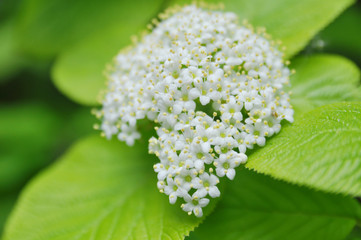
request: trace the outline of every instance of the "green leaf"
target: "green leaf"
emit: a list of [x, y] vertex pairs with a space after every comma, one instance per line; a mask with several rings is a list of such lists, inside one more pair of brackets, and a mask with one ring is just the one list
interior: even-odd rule
[[267, 141], [266, 146], [253, 153], [249, 158], [246, 166], [259, 172], [267, 174], [277, 178], [296, 183], [331, 192], [335, 192], [361, 196], [361, 103], [339, 103], [318, 108], [307, 113], [298, 119], [292, 124], [284, 127], [279, 135]]
[[[274, 1], [258, 0], [249, 1], [247, 0], [223, 0], [226, 10], [233, 11], [237, 13], [241, 20], [246, 19], [255, 26], [266, 27], [268, 33], [272, 35], [273, 39], [281, 40], [286, 48], [286, 57], [289, 58], [304, 48], [314, 35], [332, 21], [344, 10], [356, 1], [353, 0], [305, 0], [301, 1], [285, 0], [272, 0]], [[210, 0], [213, 2], [219, 0]]]
[[121, 6], [115, 6], [117, 9], [117, 14], [122, 15], [122, 19], [117, 20], [103, 26], [85, 40], [64, 52], [60, 56], [57, 60], [53, 69], [53, 78], [56, 85], [63, 93], [76, 102], [87, 105], [93, 105], [97, 104], [97, 97], [101, 89], [105, 89], [106, 78], [103, 74], [106, 64], [110, 63], [113, 57], [124, 47], [131, 43], [130, 36], [144, 28], [148, 20], [155, 16], [159, 10], [162, 0], [151, 1], [143, 0], [138, 0], [134, 1], [117, 1]]
[[251, 240], [258, 239], [262, 240], [271, 239], [313, 240], [326, 239], [331, 240], [344, 239], [350, 232], [355, 225], [356, 221], [361, 219], [361, 209], [357, 202], [351, 198], [319, 192], [302, 187], [300, 187], [275, 180], [269, 177], [246, 170], [238, 172], [234, 182], [230, 182], [223, 196], [216, 209], [194, 233], [199, 239], [246, 240]]
[[105, 69], [106, 64], [111, 62], [111, 60], [122, 47], [130, 43], [130, 36], [133, 30], [127, 30], [119, 32], [125, 35], [124, 37], [120, 36], [117, 37], [110, 33], [103, 33], [99, 34], [99, 37], [91, 38], [87, 41], [62, 54], [55, 63], [52, 72], [53, 81], [58, 89], [71, 99], [79, 103], [86, 105], [94, 105], [98, 104], [97, 99], [101, 90], [106, 88], [106, 78], [103, 73]]
[[131, 148], [118, 141], [109, 141], [96, 137], [90, 137], [81, 141], [59, 160], [57, 164], [39, 176], [26, 188], [8, 222], [5, 231], [4, 240], [23, 240], [88, 239], [175, 239], [182, 239], [202, 220], [193, 216], [189, 216], [177, 206], [169, 204], [168, 197], [158, 192], [156, 185], [156, 176], [153, 171], [152, 165], [156, 159], [147, 153], [146, 140]]
[[336, 102], [361, 100], [361, 95], [359, 94], [359, 90], [360, 72], [357, 66], [347, 59], [339, 56], [331, 55], [315, 55], [311, 56], [304, 56], [294, 59], [291, 67], [295, 69], [296, 73], [291, 78], [291, 92], [292, 90], [291, 102], [295, 110], [295, 114], [302, 114], [320, 106]]
[[329, 52], [334, 52], [339, 53], [345, 55], [345, 54], [361, 64], [361, 35], [359, 23], [361, 22], [361, 4], [356, 4], [343, 13], [340, 17], [321, 32], [316, 38], [313, 45], [319, 45], [321, 42], [322, 50]]
[[43, 0], [26, 0], [22, 3], [18, 19], [18, 43], [20, 48], [26, 52], [41, 57], [52, 57], [60, 53], [64, 50], [83, 40], [87, 39], [91, 36], [95, 37], [100, 30], [106, 28], [111, 25], [117, 26], [120, 33], [125, 26], [130, 23], [133, 25], [142, 24], [154, 15], [159, 6], [159, 1], [153, 1], [151, 2], [143, 0], [126, 1], [110, 0], [105, 2], [93, 0], [79, 0], [75, 2], [70, 0], [55, 0], [51, 1]]

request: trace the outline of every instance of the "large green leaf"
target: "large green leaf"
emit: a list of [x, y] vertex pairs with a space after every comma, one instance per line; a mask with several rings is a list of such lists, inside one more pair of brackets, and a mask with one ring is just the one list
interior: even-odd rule
[[292, 124], [284, 127], [279, 135], [271, 139], [267, 142], [266, 146], [253, 153], [249, 158], [246, 166], [259, 172], [292, 182], [309, 186], [327, 191], [361, 196], [361, 103], [339, 103], [318, 108], [307, 113], [298, 119]]
[[278, 181], [266, 176], [249, 171], [243, 170], [237, 174], [236, 179], [228, 185], [223, 198], [219, 203], [215, 211], [195, 230], [194, 235], [197, 235], [199, 239], [248, 240], [266, 240], [283, 239], [302, 240], [306, 239], [313, 240], [326, 239], [330, 240], [343, 239], [346, 237], [361, 217], [361, 209], [357, 202], [351, 198], [319, 192]]
[[94, 131], [92, 127], [95, 118], [90, 114], [90, 109], [81, 109], [74, 111], [68, 110], [61, 115], [66, 116], [66, 119], [55, 113], [53, 109], [39, 103], [19, 103], [2, 106], [0, 105], [0, 205], [0, 236], [2, 235], [3, 225], [12, 208], [21, 189], [27, 180], [42, 168], [49, 164], [66, 146], [76, 138]]
[[177, 206], [169, 204], [168, 197], [158, 192], [156, 185], [156, 176], [153, 171], [152, 165], [156, 159], [147, 153], [146, 140], [133, 147], [128, 147], [116, 140], [111, 142], [97, 137], [90, 137], [81, 141], [62, 157], [57, 164], [41, 175], [28, 186], [21, 197], [5, 229], [4, 240], [22, 240], [89, 239], [153, 239], [181, 239], [203, 220], [193, 216], [189, 216]]
[[358, 89], [360, 78], [360, 72], [357, 66], [350, 61], [342, 57], [333, 55], [314, 55], [310, 56], [304, 56], [294, 59], [292, 67], [296, 70], [296, 74], [291, 77], [291, 90], [293, 94], [291, 97], [291, 101], [297, 115], [304, 113], [320, 106], [336, 102], [361, 100], [361, 96]]
[[130, 43], [130, 36], [144, 28], [148, 20], [155, 16], [159, 10], [162, 0], [151, 1], [143, 0], [137, 0], [135, 1], [117, 1], [123, 6], [116, 6], [118, 14], [123, 16], [123, 18], [103, 26], [85, 40], [64, 52], [60, 56], [57, 60], [53, 69], [53, 78], [57, 87], [70, 98], [80, 103], [88, 105], [94, 105], [98, 102], [96, 100], [100, 90], [105, 88], [106, 79], [103, 74], [106, 64], [111, 62], [112, 58], [116, 55], [118, 51]]
[[[274, 39], [280, 39], [286, 47], [286, 56], [291, 57], [305, 47], [308, 42], [316, 33], [322, 29], [339, 15], [344, 10], [354, 2], [354, 0], [304, 0], [300, 1], [288, 0], [275, 0], [271, 1], [265, 0], [223, 0], [227, 10], [236, 12], [241, 19], [246, 19], [255, 26], [266, 27], [268, 33], [272, 35]], [[218, 0], [208, 0], [214, 2], [218, 2]]]

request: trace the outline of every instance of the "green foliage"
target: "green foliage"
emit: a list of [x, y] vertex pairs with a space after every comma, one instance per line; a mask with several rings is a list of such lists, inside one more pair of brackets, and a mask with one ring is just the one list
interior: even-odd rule
[[292, 124], [285, 127], [278, 136], [271, 139], [267, 142], [266, 146], [250, 155], [246, 166], [259, 172], [292, 182], [331, 192], [335, 192], [361, 196], [361, 103], [339, 103], [318, 108], [305, 114], [299, 118]]
[[351, 233], [347, 236], [346, 240], [361, 240], [361, 228], [357, 226], [356, 226]]
[[52, 148], [54, 144], [54, 136], [58, 130], [60, 123], [55, 114], [52, 110], [40, 104], [30, 103], [29, 104], [13, 105], [4, 106], [0, 107], [0, 159], [0, 193], [20, 185], [36, 170], [51, 160], [49, 152]]
[[61, 114], [59, 110], [56, 112], [48, 106], [38, 102], [6, 105], [0, 105], [0, 209], [0, 236], [6, 218], [10, 212], [20, 190], [27, 181], [38, 171], [49, 164], [69, 145], [71, 141], [92, 131], [92, 126], [95, 120], [88, 109], [78, 109], [71, 111], [68, 109]]
[[50, 109], [42, 104], [36, 103], [27, 103], [25, 104], [15, 104], [4, 106], [3, 103], [0, 107], [0, 200], [0, 235], [1, 235], [4, 223], [14, 204], [19, 190], [27, 180], [41, 168], [51, 162], [57, 135], [59, 128], [60, 122], [55, 113]]
[[[361, 103], [339, 103], [326, 106], [322, 105], [344, 101], [361, 101], [360, 72], [353, 63], [341, 57], [332, 55], [297, 56], [290, 65], [298, 72], [292, 77], [291, 100], [296, 112], [296, 123], [285, 126], [281, 133], [269, 140], [265, 147], [255, 150], [249, 157], [247, 167], [286, 181], [334, 193], [342, 193], [349, 196], [341, 196], [317, 191], [283, 182], [245, 169], [238, 171], [235, 181], [229, 182], [217, 209], [197, 230], [191, 239], [345, 239], [360, 239], [360, 230], [361, 214], [360, 205], [350, 196], [361, 196]], [[117, 141], [106, 141], [97, 137], [89, 137], [79, 142], [52, 167], [39, 176], [26, 188], [8, 222], [3, 240], [108, 239], [182, 239], [204, 220], [189, 216], [177, 206], [170, 205], [166, 196], [158, 193], [152, 165], [157, 159], [146, 152], [146, 138], [132, 149]], [[56, 86], [65, 94], [76, 102], [87, 105], [95, 105], [98, 92], [105, 87], [104, 67], [119, 50], [130, 43], [130, 36], [137, 33], [166, 6], [187, 1], [145, 0], [117, 1], [24, 0], [17, 19], [0, 9], [0, 42], [0, 80], [28, 64], [18, 52], [29, 54], [39, 58], [56, 59], [51, 73]], [[12, 189], [20, 186], [30, 175], [55, 157], [72, 139], [88, 133], [94, 121], [87, 108], [77, 112], [61, 111], [62, 119], [53, 110], [38, 104], [0, 107], [0, 228], [17, 195]], [[265, 1], [225, 0], [225, 10], [236, 12], [241, 19], [247, 19], [256, 27], [265, 27], [275, 40], [280, 39], [286, 47], [286, 55], [289, 59], [296, 54], [321, 30], [354, 1], [350, 0], [287, 0]], [[344, 49], [357, 55], [361, 47], [357, 32], [359, 26], [355, 24], [345, 32], [345, 26], [360, 19], [360, 13], [351, 12], [316, 37], [325, 41], [327, 49]], [[19, 1], [9, 0], [5, 6], [13, 12]], [[206, 211], [213, 210], [211, 205]]]
[[[305, 47], [307, 43], [311, 40], [316, 33], [322, 29], [339, 15], [344, 10], [354, 2], [354, 0], [305, 0], [301, 1], [287, 0], [268, 1], [262, 0], [223, 0], [227, 10], [236, 12], [241, 19], [246, 19], [252, 24], [257, 27], [266, 27], [268, 33], [272, 35], [273, 39], [281, 40], [287, 48], [285, 52], [287, 57], [291, 57]], [[212, 2], [218, 2], [218, 0], [209, 0]]]
[[0, 240], [1, 238], [1, 234], [3, 230], [3, 225], [4, 227], [7, 218], [12, 208], [15, 203], [16, 197], [14, 194], [10, 194], [12, 195], [3, 196], [3, 194], [0, 198]]
[[[87, 39], [91, 36], [96, 36], [99, 30], [106, 28], [111, 25], [118, 26], [118, 32], [122, 32], [122, 28], [127, 28], [127, 24], [131, 23], [130, 29], [138, 24], [138, 27], [155, 14], [155, 10], [158, 10], [159, 4], [153, 1], [151, 2], [143, 0], [126, 1], [110, 0], [105, 2], [101, 1], [91, 1], [81, 0], [76, 2], [68, 0], [56, 0], [52, 1], [42, 0], [25, 0], [21, 6], [19, 17], [18, 31], [19, 35], [18, 39], [20, 48], [26, 52], [41, 57], [52, 57], [78, 42]], [[130, 36], [126, 35], [127, 39]]]
[[189, 216], [177, 206], [170, 205], [167, 197], [159, 193], [156, 187], [156, 177], [152, 169], [152, 164], [157, 160], [148, 154], [143, 142], [131, 148], [116, 140], [111, 142], [105, 140], [98, 137], [89, 137], [79, 142], [55, 165], [32, 182], [24, 192], [6, 227], [4, 240], [29, 239], [40, 240], [73, 239], [181, 239], [203, 220], [193, 216]]
[[10, 18], [12, 18], [10, 17], [16, 15], [16, 11], [18, 7], [21, 2], [21, 0], [2, 0], [0, 3], [0, 22]]
[[314, 191], [306, 188], [288, 184], [254, 172], [246, 170], [238, 171], [235, 181], [228, 183], [223, 199], [219, 203], [215, 211], [196, 229], [194, 233], [199, 239], [248, 240], [260, 239], [264, 240], [269, 239], [285, 239], [300, 240], [307, 239], [311, 240], [326, 239], [330, 240], [343, 239], [346, 237], [361, 217], [361, 209], [359, 204], [351, 198]]
[[10, 75], [17, 70], [22, 64], [23, 63], [21, 58], [17, 55], [15, 51], [13, 31], [13, 24], [14, 26], [13, 20], [8, 20], [0, 24], [0, 83], [1, 83], [8, 79], [6, 78]]
[[359, 23], [361, 22], [361, 3], [346, 10], [340, 17], [321, 32], [317, 38], [315, 44], [317, 47], [317, 41], [321, 40], [324, 46], [322, 49], [329, 52], [334, 52], [345, 55], [361, 63], [361, 35]]
[[309, 56], [302, 56], [295, 59], [291, 67], [296, 70], [296, 74], [291, 77], [291, 86], [290, 90], [292, 91], [291, 101], [297, 115], [307, 112], [317, 107], [336, 102], [361, 100], [360, 89], [358, 87], [360, 79], [360, 72], [357, 66], [350, 61], [342, 57], [333, 55], [313, 55]]
[[[107, 63], [111, 62], [111, 60], [120, 49], [130, 43], [130, 38], [128, 37], [133, 31], [131, 27], [128, 31], [129, 34], [125, 34], [126, 37], [119, 36], [115, 37], [110, 33], [104, 33], [98, 34], [96, 38], [91, 38], [87, 41], [63, 53], [56, 62], [53, 68], [53, 80], [58, 89], [60, 90], [73, 100], [79, 103], [87, 105], [98, 105], [97, 98], [101, 89], [106, 89], [106, 78], [104, 74], [104, 70]], [[113, 33], [117, 35], [117, 30], [113, 29]]]

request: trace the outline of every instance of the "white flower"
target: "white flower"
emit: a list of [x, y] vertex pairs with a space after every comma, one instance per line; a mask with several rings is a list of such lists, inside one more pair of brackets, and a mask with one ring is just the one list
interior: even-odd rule
[[215, 160], [214, 164], [216, 167], [216, 172], [219, 177], [222, 177], [226, 175], [229, 179], [233, 180], [235, 176], [235, 168], [246, 161], [247, 157], [246, 155], [242, 153], [238, 153], [232, 150], [231, 150], [226, 153], [224, 153], [220, 154], [218, 159]]
[[236, 100], [234, 96], [231, 96], [228, 100], [227, 98], [227, 103], [221, 105], [220, 110], [222, 115], [221, 116], [222, 121], [229, 121], [232, 119], [234, 119], [236, 123], [236, 121], [242, 121], [243, 117], [241, 111], [243, 107], [243, 102], [239, 101]]
[[216, 185], [219, 183], [219, 179], [214, 175], [213, 174], [203, 173], [203, 174], [199, 176], [199, 181], [194, 187], [198, 190], [194, 193], [198, 196], [203, 198], [204, 197], [208, 194], [213, 198], [218, 197], [220, 196], [220, 192]]
[[136, 130], [134, 126], [129, 126], [125, 124], [124, 123], [121, 127], [121, 132], [119, 132], [118, 137], [119, 140], [124, 141], [130, 146], [134, 145], [135, 140], [140, 138], [140, 135]]
[[202, 217], [203, 215], [203, 213], [202, 208], [208, 205], [209, 201], [209, 199], [205, 198], [200, 198], [195, 192], [192, 196], [188, 195], [185, 196], [184, 199], [186, 203], [181, 206], [184, 211], [188, 212], [188, 214], [191, 214], [192, 212], [198, 217]]
[[177, 175], [175, 178], [176, 183], [177, 182], [180, 182], [182, 186], [184, 189], [188, 189], [193, 188], [194, 185], [197, 181], [197, 171], [193, 169], [182, 168], [182, 169]]
[[154, 154], [159, 158], [160, 162], [154, 165], [154, 170], [157, 174], [159, 190], [170, 196], [169, 200], [173, 205], [180, 197], [184, 203], [182, 209], [199, 217], [203, 214], [202, 210], [208, 203], [210, 198], [218, 197], [220, 192], [217, 186], [220, 177], [234, 178], [236, 173], [235, 168], [247, 160], [246, 151], [257, 145], [262, 146], [266, 144], [266, 138], [280, 132], [282, 120], [293, 121], [293, 111], [288, 94], [282, 89], [289, 81], [290, 71], [287, 67], [277, 46], [268, 40], [263, 31], [256, 33], [250, 25], [238, 26], [236, 14], [201, 9], [194, 5], [182, 8], [178, 8], [178, 12], [171, 11], [161, 16], [162, 21], [134, 47], [123, 51], [116, 57], [113, 69], [109, 74], [109, 89], [103, 101], [103, 108], [96, 114], [103, 119], [100, 128], [108, 139], [117, 134], [118, 139], [132, 145], [141, 136], [137, 130], [139, 120], [146, 118], [155, 122], [157, 135], [149, 139], [149, 153]]
[[164, 193], [168, 195], [169, 195], [169, 200], [171, 204], [174, 204], [176, 202], [177, 198], [178, 197], [179, 197], [183, 198], [188, 192], [190, 188], [189, 189], [185, 189], [181, 184], [180, 182], [175, 182], [172, 178], [168, 178], [167, 180], [167, 184], [164, 188]]

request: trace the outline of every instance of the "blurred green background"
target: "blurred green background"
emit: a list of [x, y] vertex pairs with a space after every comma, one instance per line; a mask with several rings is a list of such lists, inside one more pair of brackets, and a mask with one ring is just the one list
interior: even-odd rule
[[[34, 0], [30, 1], [12, 0], [0, 0], [0, 237], [4, 223], [23, 187], [33, 176], [57, 159], [76, 139], [93, 132], [92, 125], [97, 121], [90, 113], [90, 107], [82, 106], [72, 101], [57, 90], [51, 78], [58, 73], [52, 69], [54, 63], [70, 57], [73, 49], [82, 49], [84, 58], [82, 62], [70, 61], [70, 69], [76, 69], [82, 74], [83, 67], [93, 68], [91, 58], [107, 59], [116, 53], [112, 46], [117, 45], [102, 44], [104, 39], [108, 40], [110, 36], [116, 35], [117, 39], [122, 39], [119, 43], [119, 49], [130, 42], [130, 35], [134, 33], [145, 26], [146, 22], [167, 6], [168, 1], [154, 0], [153, 9], [145, 7], [137, 9], [140, 20], [133, 25], [121, 26], [117, 32], [117, 21], [121, 22], [127, 17], [116, 11], [121, 6], [126, 6], [126, 1], [109, 0], [109, 5], [104, 9], [102, 2], [93, 0], [85, 1], [57, 1]], [[361, 0], [348, 9], [330, 25], [315, 37], [301, 54], [313, 54], [317, 52], [337, 53], [352, 60], [361, 68]], [[87, 55], [87, 46], [96, 49], [95, 53]], [[46, 8], [39, 8], [41, 4], [46, 4]], [[148, 11], [149, 15], [144, 15], [143, 11]], [[84, 87], [92, 87], [90, 83]], [[95, 41], [85, 41], [90, 39]], [[72, 7], [68, 8], [70, 3]]]

